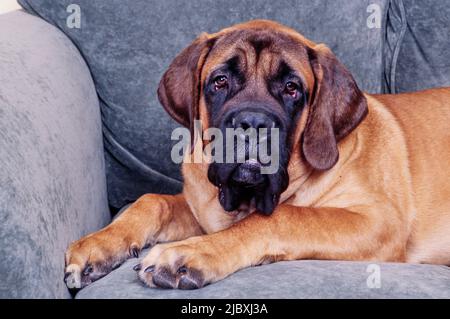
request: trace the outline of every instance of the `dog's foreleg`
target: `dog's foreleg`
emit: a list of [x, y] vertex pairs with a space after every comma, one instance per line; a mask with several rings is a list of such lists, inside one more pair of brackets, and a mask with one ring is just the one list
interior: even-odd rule
[[97, 232], [89, 235], [71, 244], [66, 253], [66, 273], [65, 280], [68, 288], [81, 288], [100, 278], [122, 263], [128, 258], [137, 256], [142, 248], [160, 242], [180, 240], [193, 236], [202, 234], [202, 230], [193, 216], [185, 200], [183, 195], [162, 195], [148, 194], [143, 196], [134, 203], [113, 222], [108, 226]]

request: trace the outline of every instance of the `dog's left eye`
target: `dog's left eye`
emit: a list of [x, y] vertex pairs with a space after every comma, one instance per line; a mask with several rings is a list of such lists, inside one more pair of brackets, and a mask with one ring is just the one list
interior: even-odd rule
[[214, 87], [216, 91], [218, 90], [226, 87], [228, 83], [228, 80], [226, 76], [222, 75], [218, 76], [214, 79]]
[[299, 87], [296, 83], [292, 82], [287, 82], [285, 86], [285, 93], [295, 98], [298, 96], [299, 91]]

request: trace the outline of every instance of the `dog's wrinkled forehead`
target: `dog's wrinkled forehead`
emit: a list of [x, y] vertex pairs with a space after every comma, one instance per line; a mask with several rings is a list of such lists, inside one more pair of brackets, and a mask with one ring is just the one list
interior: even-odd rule
[[242, 75], [248, 78], [261, 76], [266, 77], [275, 76], [280, 72], [281, 66], [288, 66], [292, 69], [308, 84], [312, 83], [313, 79], [308, 57], [308, 50], [313, 44], [297, 33], [286, 28], [274, 28], [271, 24], [271, 27], [253, 27], [226, 29], [219, 34], [215, 35], [214, 43], [203, 66], [202, 79], [206, 80], [209, 75], [219, 68], [225, 65], [238, 68]]

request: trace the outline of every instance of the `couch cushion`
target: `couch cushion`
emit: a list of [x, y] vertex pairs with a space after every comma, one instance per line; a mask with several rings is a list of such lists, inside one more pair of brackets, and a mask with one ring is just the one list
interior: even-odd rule
[[450, 43], [449, 39], [450, 29], [450, 6], [448, 2], [428, 0], [400, 0], [392, 2], [388, 13], [387, 22], [386, 69], [388, 90], [393, 93], [408, 92], [435, 87], [450, 86]]
[[367, 24], [372, 19], [374, 4], [376, 13], [383, 19], [388, 0], [343, 1], [301, 0], [267, 0], [251, 1], [231, 0], [219, 2], [211, 0], [188, 1], [184, 0], [78, 0], [81, 19], [80, 29], [68, 27], [66, 20], [73, 13], [66, 10], [73, 0], [18, 0], [26, 9], [57, 26], [70, 37], [83, 54], [93, 75], [101, 102], [106, 152], [109, 200], [113, 206], [120, 207], [146, 192], [173, 193], [181, 189], [179, 167], [170, 161], [171, 131], [177, 125], [159, 105], [156, 95], [156, 89], [161, 76], [173, 58], [201, 32], [214, 32], [235, 23], [257, 18], [273, 19], [297, 29], [313, 40], [327, 43], [342, 61], [349, 67], [361, 87], [371, 92], [380, 92], [382, 87], [382, 52], [383, 28], [377, 28], [377, 23]]
[[[219, 282], [212, 284], [201, 289], [188, 291], [159, 289], [145, 287], [137, 278], [136, 272], [132, 270], [133, 266], [138, 263], [138, 259], [131, 259], [119, 268], [100, 280], [81, 290], [76, 297], [81, 299], [94, 298], [133, 298], [168, 299], [172, 298], [185, 299], [208, 298], [308, 298], [450, 298], [450, 268], [445, 266], [383, 263], [377, 265], [364, 262], [313, 261], [301, 261], [283, 262], [245, 269], [238, 272]], [[379, 272], [381, 281], [372, 281], [374, 270]]]
[[0, 199], [0, 298], [71, 298], [62, 278], [64, 270], [64, 253], [69, 243], [105, 225], [110, 219], [107, 200], [104, 158], [102, 148], [101, 120], [95, 88], [87, 66], [74, 45], [62, 32], [44, 21], [21, 11], [0, 15]]

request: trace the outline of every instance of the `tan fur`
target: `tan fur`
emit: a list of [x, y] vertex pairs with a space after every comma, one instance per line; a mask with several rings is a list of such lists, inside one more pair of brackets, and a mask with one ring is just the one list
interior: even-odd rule
[[[207, 164], [183, 164], [184, 187], [182, 196], [144, 195], [119, 218], [106, 228], [71, 245], [66, 256], [67, 269], [84, 269], [88, 264], [94, 266], [93, 274], [101, 276], [130, 255], [130, 247], [141, 247], [158, 242], [173, 242], [156, 245], [142, 261], [139, 277], [150, 286], [173, 288], [196, 288], [223, 278], [241, 268], [281, 260], [312, 259], [365, 260], [442, 264], [450, 266], [450, 129], [450, 87], [407, 94], [389, 95], [365, 95], [369, 110], [368, 115], [352, 133], [339, 142], [339, 162], [327, 171], [314, 171], [303, 158], [299, 143], [294, 147], [288, 168], [290, 183], [274, 213], [268, 217], [243, 209], [235, 214], [226, 214], [217, 200], [217, 188], [207, 180]], [[272, 22], [255, 21], [226, 29], [214, 35], [205, 35], [210, 38], [238, 29], [254, 28], [271, 29], [288, 34], [306, 46], [317, 49], [322, 48], [292, 30]], [[200, 75], [204, 79], [211, 68], [235, 51], [236, 46], [230, 46], [208, 58]], [[311, 88], [315, 83], [309, 63], [291, 57], [292, 61], [304, 76], [304, 80]], [[294, 139], [299, 141], [310, 111], [307, 107], [300, 119]], [[208, 118], [204, 100], [200, 98], [199, 117], [206, 123]], [[97, 277], [85, 279], [86, 285]]]

